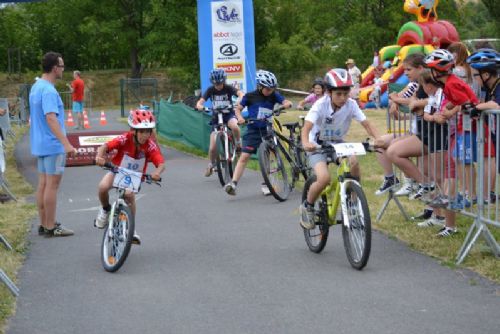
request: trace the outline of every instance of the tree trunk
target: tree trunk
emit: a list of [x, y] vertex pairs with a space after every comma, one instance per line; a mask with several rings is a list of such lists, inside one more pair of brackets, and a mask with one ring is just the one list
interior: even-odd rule
[[139, 60], [139, 51], [137, 47], [131, 47], [130, 53], [131, 71], [131, 77], [134, 78], [141, 78], [143, 72], [143, 68], [142, 65]]

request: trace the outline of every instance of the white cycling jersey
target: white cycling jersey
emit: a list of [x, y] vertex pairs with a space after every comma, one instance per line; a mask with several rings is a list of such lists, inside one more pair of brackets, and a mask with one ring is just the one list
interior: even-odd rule
[[322, 141], [342, 141], [349, 129], [352, 119], [354, 119], [359, 122], [366, 120], [366, 116], [359, 107], [355, 100], [349, 98], [343, 106], [334, 112], [329, 95], [325, 95], [315, 102], [309, 111], [305, 119], [307, 121], [313, 123], [313, 127], [309, 135], [309, 142], [318, 144], [318, 139]]

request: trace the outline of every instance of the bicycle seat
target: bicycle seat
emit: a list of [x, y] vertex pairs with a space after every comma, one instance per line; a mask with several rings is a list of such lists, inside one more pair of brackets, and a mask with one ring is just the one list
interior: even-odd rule
[[293, 122], [295, 123], [284, 123], [283, 126], [284, 126], [288, 129], [293, 131], [295, 128], [299, 126], [299, 123], [297, 122]]

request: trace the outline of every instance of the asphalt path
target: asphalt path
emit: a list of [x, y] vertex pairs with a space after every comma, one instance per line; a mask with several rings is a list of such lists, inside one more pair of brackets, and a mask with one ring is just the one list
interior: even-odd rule
[[[19, 272], [20, 293], [15, 314], [8, 323], [7, 334], [66, 333], [314, 333], [500, 333], [500, 287], [465, 270], [454, 270], [440, 264], [434, 259], [410, 250], [407, 246], [380, 233], [374, 232], [370, 261], [363, 271], [352, 270], [345, 256], [339, 226], [332, 229], [327, 246], [320, 255], [308, 251], [298, 221], [299, 193], [294, 193], [288, 201], [281, 203], [260, 193], [260, 175], [247, 169], [238, 186], [237, 196], [231, 198], [221, 188], [216, 177], [204, 178], [205, 160], [167, 149], [165, 153], [167, 161], [162, 187], [144, 186], [139, 196], [136, 226], [144, 244], [133, 247], [125, 265], [115, 274], [104, 272], [100, 262], [102, 231], [94, 228], [92, 223], [98, 209], [97, 184], [105, 172], [96, 166], [66, 168], [58, 198], [58, 220], [75, 231], [75, 236], [64, 238], [47, 238], [36, 235], [37, 220], [33, 221], [29, 240], [31, 245], [24, 265]], [[30, 182], [36, 180], [34, 161], [29, 155], [27, 139], [17, 146], [18, 165]], [[111, 126], [126, 129], [108, 116]]]

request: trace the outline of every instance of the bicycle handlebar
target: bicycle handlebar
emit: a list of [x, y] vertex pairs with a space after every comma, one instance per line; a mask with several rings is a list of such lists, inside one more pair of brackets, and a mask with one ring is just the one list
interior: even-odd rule
[[[162, 178], [161, 178], [158, 180], [154, 180], [150, 174], [143, 173], [145, 174], [142, 175], [144, 179], [143, 183], [144, 182], [148, 184], [155, 184], [159, 186], [161, 186], [161, 184]], [[105, 162], [105, 163], [102, 167], [103, 169], [108, 170], [115, 174], [118, 173], [119, 166], [117, 166], [110, 162]]]
[[282, 113], [286, 113], [285, 109], [286, 109], [283, 105], [272, 111], [271, 115], [268, 116], [262, 119], [253, 118], [249, 118], [245, 119], [245, 123], [247, 124], [251, 124], [255, 122], [259, 122], [266, 121], [273, 116], [278, 116]]

